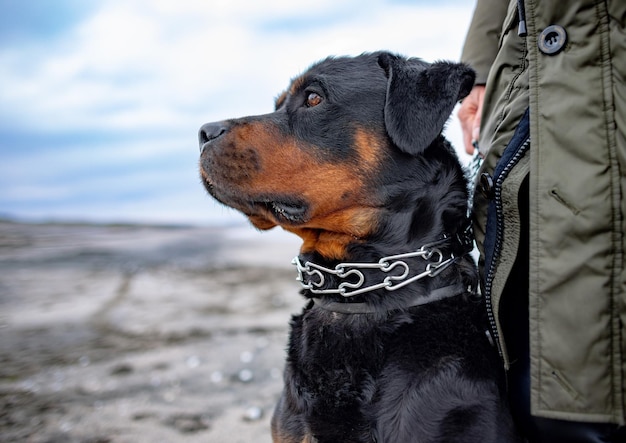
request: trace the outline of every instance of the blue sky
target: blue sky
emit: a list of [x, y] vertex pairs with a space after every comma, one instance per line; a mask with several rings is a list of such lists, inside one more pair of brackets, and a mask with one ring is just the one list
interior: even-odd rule
[[[244, 221], [242, 217], [210, 200], [198, 182], [196, 133], [201, 123], [239, 116], [269, 112], [278, 93], [287, 86], [289, 80], [313, 62], [329, 55], [353, 55], [368, 51], [386, 49], [427, 60], [458, 59], [473, 7], [472, 0], [409, 1], [373, 0], [268, 0], [261, 2], [237, 0], [0, 0], [0, 215], [30, 220], [218, 224]], [[448, 125], [449, 139], [460, 146], [460, 131], [455, 117]]]

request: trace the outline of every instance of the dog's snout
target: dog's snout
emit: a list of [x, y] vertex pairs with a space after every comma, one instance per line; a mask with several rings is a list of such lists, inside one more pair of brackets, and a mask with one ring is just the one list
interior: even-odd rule
[[199, 133], [199, 140], [200, 152], [202, 153], [207, 143], [219, 137], [226, 132], [226, 125], [222, 122], [217, 122], [215, 123], [209, 123], [205, 124], [200, 128]]

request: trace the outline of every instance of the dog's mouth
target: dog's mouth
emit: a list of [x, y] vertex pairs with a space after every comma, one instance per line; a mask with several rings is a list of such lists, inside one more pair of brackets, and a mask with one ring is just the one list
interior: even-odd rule
[[297, 224], [305, 222], [308, 209], [307, 205], [300, 202], [288, 201], [279, 201], [273, 200], [260, 203], [265, 209], [271, 213], [278, 222], [284, 222]]
[[206, 189], [212, 197], [224, 204], [240, 211], [249, 217], [259, 217], [268, 218], [268, 212], [277, 223], [300, 224], [306, 221], [309, 210], [309, 206], [305, 203], [294, 198], [286, 197], [268, 196], [264, 198], [247, 199], [236, 192], [232, 190], [225, 192], [220, 188], [203, 173], [203, 182]]

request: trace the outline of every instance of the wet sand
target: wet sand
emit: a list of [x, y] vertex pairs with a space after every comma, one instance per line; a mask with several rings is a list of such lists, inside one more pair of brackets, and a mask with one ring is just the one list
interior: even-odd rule
[[297, 253], [298, 239], [285, 233], [258, 233], [250, 228], [221, 228], [31, 224], [0, 222], [0, 442], [73, 443], [146, 442], [270, 442], [269, 419], [282, 386], [281, 374], [284, 361], [288, 320], [304, 305], [290, 260]]

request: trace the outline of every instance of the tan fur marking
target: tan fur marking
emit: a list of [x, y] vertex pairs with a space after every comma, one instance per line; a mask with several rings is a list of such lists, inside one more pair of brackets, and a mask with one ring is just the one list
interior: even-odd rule
[[276, 98], [275, 103], [275, 109], [277, 109], [281, 107], [284, 103], [286, 101], [287, 95], [287, 91], [284, 91]]
[[292, 80], [289, 90], [289, 95], [294, 95], [302, 88], [304, 84], [304, 79], [303, 75]]
[[359, 154], [360, 159], [362, 162], [361, 164], [369, 169], [376, 169], [383, 159], [382, 158], [382, 153], [383, 151], [382, 144], [385, 143], [380, 137], [373, 133], [362, 128], [356, 130], [354, 135], [356, 147]]
[[254, 200], [254, 196], [283, 195], [303, 200], [310, 206], [305, 223], [292, 225], [280, 220], [276, 220], [269, 210], [250, 216], [250, 220], [258, 229], [269, 229], [278, 224], [303, 238], [302, 252], [317, 251], [328, 258], [340, 258], [344, 255], [346, 245], [371, 233], [376, 227], [376, 212], [372, 198], [372, 190], [367, 188], [381, 161], [381, 146], [384, 141], [374, 134], [359, 128], [355, 133], [355, 147], [359, 157], [343, 162], [320, 160], [315, 146], [308, 146], [282, 134], [274, 127], [258, 122], [242, 125], [230, 134], [238, 150], [243, 154], [245, 150], [253, 149], [258, 159], [258, 170], [250, 169], [250, 173], [230, 185], [241, 188], [241, 192]]

